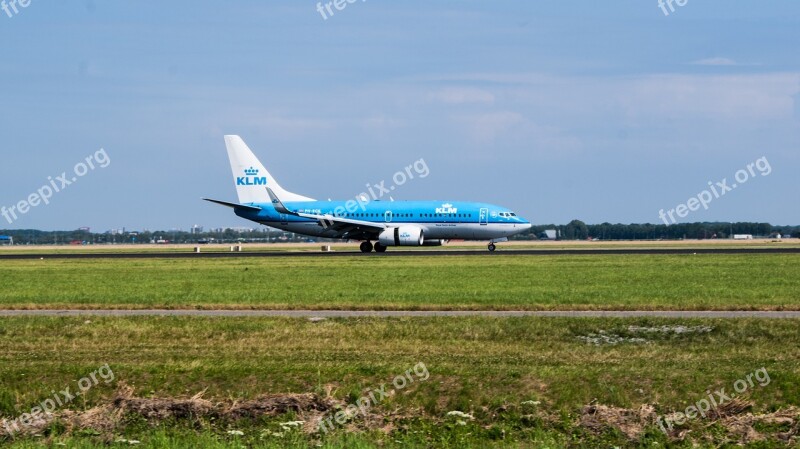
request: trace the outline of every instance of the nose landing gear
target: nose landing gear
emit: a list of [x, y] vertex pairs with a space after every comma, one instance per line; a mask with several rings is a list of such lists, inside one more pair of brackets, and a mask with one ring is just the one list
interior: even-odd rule
[[508, 241], [508, 237], [503, 237], [499, 238], [495, 238], [489, 241], [488, 248], [489, 252], [493, 252], [497, 249], [495, 243], [504, 242]]

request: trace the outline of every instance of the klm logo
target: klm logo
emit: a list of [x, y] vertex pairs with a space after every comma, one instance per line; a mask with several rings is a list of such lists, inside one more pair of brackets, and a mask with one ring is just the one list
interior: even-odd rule
[[245, 176], [237, 177], [236, 182], [237, 186], [254, 186], [267, 185], [267, 177], [258, 177], [259, 170], [252, 167], [244, 170]]
[[440, 214], [453, 214], [458, 213], [458, 209], [453, 207], [452, 204], [446, 203], [441, 206], [443, 207], [437, 208], [435, 209], [435, 213]]

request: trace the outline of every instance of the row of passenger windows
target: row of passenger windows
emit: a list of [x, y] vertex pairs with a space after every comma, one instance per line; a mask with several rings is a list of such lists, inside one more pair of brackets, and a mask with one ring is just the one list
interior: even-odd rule
[[[372, 213], [341, 213], [334, 215], [338, 217], [361, 218], [367, 218], [384, 217], [384, 214]], [[464, 218], [472, 218], [472, 213], [464, 214], [430, 214], [418, 214], [418, 217], [423, 218], [441, 217]], [[392, 218], [413, 218], [415, 214], [407, 213], [393, 213]]]

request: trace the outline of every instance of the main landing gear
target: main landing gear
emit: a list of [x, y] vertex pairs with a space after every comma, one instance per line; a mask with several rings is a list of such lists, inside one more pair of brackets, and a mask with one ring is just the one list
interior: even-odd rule
[[387, 247], [383, 245], [379, 242], [375, 242], [374, 248], [372, 243], [368, 241], [360, 243], [360, 248], [361, 252], [366, 253], [370, 253], [374, 249], [376, 252], [381, 253], [386, 252]]
[[488, 248], [489, 251], [492, 252], [496, 250], [496, 245], [493, 243], [489, 243]]

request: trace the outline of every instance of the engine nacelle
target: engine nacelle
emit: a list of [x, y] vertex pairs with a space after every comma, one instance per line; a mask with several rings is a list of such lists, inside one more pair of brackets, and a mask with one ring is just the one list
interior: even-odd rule
[[379, 234], [379, 243], [384, 246], [422, 246], [424, 242], [423, 229], [415, 226], [398, 226], [400, 227], [387, 228]]

